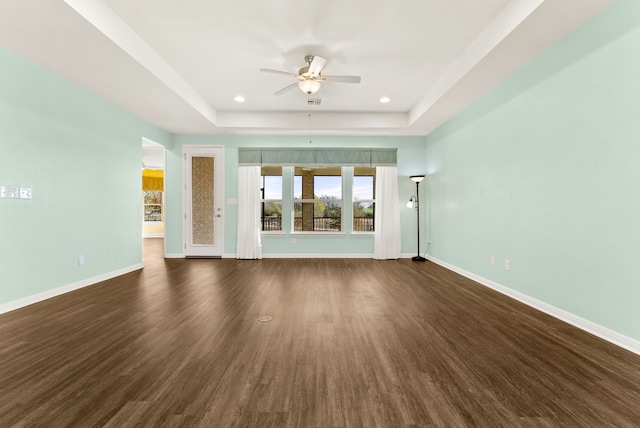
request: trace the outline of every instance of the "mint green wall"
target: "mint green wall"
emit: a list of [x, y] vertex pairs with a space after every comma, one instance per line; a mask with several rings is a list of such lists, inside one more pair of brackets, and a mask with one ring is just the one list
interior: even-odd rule
[[[431, 174], [422, 187], [421, 200], [430, 200], [424, 211], [423, 245], [430, 239], [432, 256], [636, 339], [640, 339], [640, 318], [636, 307], [640, 297], [640, 220], [638, 195], [640, 147], [640, 59], [640, 1], [620, 0], [549, 50], [428, 137], [312, 137], [314, 147], [398, 147], [403, 254], [415, 253], [415, 212], [402, 207], [416, 189], [407, 176], [424, 172]], [[140, 165], [142, 136], [167, 146], [166, 197], [166, 253], [182, 254], [182, 144], [208, 144], [225, 146], [226, 198], [237, 198], [237, 147], [309, 147], [309, 137], [279, 136], [174, 136], [137, 118], [56, 75], [0, 47], [0, 185], [31, 187], [33, 200], [0, 199], [0, 305], [140, 263], [141, 246]], [[298, 237], [295, 247], [287, 234], [264, 239], [264, 253], [363, 254], [372, 253], [372, 237]], [[225, 205], [225, 254], [236, 253], [236, 205]], [[76, 264], [80, 253], [88, 258], [85, 266]], [[511, 260], [511, 271], [503, 270], [504, 259]], [[497, 266], [489, 266], [489, 255], [496, 255]]]
[[[210, 136], [199, 136], [177, 135], [174, 139], [174, 148], [167, 151], [167, 166], [166, 177], [167, 187], [165, 239], [167, 254], [182, 254], [182, 160], [182, 145], [216, 145], [225, 147], [225, 199], [237, 199], [237, 191], [238, 147], [387, 147], [398, 148], [399, 193], [402, 225], [402, 253], [413, 254], [416, 250], [415, 213], [403, 207], [411, 195], [415, 193], [415, 187], [407, 176], [424, 172], [425, 144], [425, 137], [339, 137], [313, 136], [311, 145], [307, 136], [240, 136], [236, 135]], [[263, 254], [373, 254], [373, 236], [304, 236], [296, 235], [297, 244], [291, 244], [291, 235], [286, 233], [282, 236], [263, 236]], [[237, 221], [237, 205], [225, 205], [225, 254], [232, 255], [236, 253]]]
[[[141, 140], [143, 136], [163, 144], [171, 144], [170, 135], [52, 73], [0, 47], [0, 171], [0, 186], [31, 187], [33, 200], [0, 199], [0, 305], [141, 263], [141, 192], [140, 188]], [[86, 256], [86, 264], [81, 266], [76, 263], [78, 255]]]
[[[434, 257], [518, 291], [635, 339], [640, 339], [640, 198], [640, 55], [640, 2], [627, 0], [617, 2], [536, 59], [458, 116], [427, 137], [430, 208], [427, 218]], [[496, 267], [489, 266], [489, 255], [497, 256]], [[511, 261], [511, 271], [504, 271], [504, 259]]]

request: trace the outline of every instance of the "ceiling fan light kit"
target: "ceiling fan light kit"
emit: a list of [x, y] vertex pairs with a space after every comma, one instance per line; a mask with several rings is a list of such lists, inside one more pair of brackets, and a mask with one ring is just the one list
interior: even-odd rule
[[[307, 65], [298, 70], [298, 74], [277, 70], [263, 68], [259, 71], [295, 77], [298, 79], [297, 85], [301, 91], [309, 95], [317, 92], [321, 87], [321, 82], [325, 81], [347, 83], [360, 83], [360, 76], [322, 76], [321, 71], [328, 60], [318, 56], [308, 55], [304, 58]], [[279, 95], [295, 87], [296, 82], [279, 90], [273, 95]]]
[[319, 81], [315, 80], [307, 79], [306, 80], [302, 80], [298, 82], [298, 86], [301, 90], [301, 91], [306, 93], [310, 95], [316, 92], [320, 89], [321, 85]]

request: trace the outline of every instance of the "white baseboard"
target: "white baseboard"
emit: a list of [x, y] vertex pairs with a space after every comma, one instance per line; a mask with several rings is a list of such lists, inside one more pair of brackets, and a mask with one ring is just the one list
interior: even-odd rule
[[[164, 258], [169, 259], [174, 259], [179, 258], [183, 259], [187, 257], [184, 254], [180, 253], [168, 253], [164, 255]], [[221, 258], [229, 258], [233, 259], [237, 258], [235, 253], [226, 253], [221, 256]], [[212, 257], [213, 260], [216, 257]]]
[[[369, 258], [373, 259], [373, 253], [356, 253], [336, 254], [334, 253], [330, 254], [324, 253], [320, 254], [308, 253], [274, 253], [264, 254], [263, 252], [263, 259], [272, 258], [326, 258], [324, 259], [333, 258]], [[237, 258], [237, 255], [229, 253], [223, 255], [223, 258]], [[404, 254], [404, 253], [400, 255], [400, 258], [412, 258], [416, 254]]]
[[185, 258], [185, 255], [181, 253], [166, 253], [164, 256], [164, 258]]
[[590, 321], [519, 292], [490, 280], [440, 260], [431, 256], [427, 256], [428, 260], [492, 289], [521, 302], [531, 307], [554, 317], [589, 333], [636, 354], [640, 355], [640, 341], [634, 339]]
[[263, 258], [315, 258], [319, 259], [340, 258], [373, 258], [373, 254], [369, 253], [359, 253], [337, 254], [333, 253], [331, 254], [321, 253], [323, 254], [311, 253], [272, 253], [268, 254], [263, 254]]
[[33, 304], [82, 288], [137, 270], [141, 269], [145, 266], [141, 263], [89, 278], [63, 286], [30, 296], [0, 305], [0, 314], [8, 312]]

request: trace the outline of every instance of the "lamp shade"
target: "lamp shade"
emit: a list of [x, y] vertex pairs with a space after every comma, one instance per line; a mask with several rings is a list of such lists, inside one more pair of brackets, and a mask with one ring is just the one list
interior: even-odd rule
[[321, 85], [319, 81], [309, 79], [307, 80], [302, 80], [298, 82], [299, 89], [306, 93], [310, 95], [316, 92], [320, 89]]
[[409, 178], [414, 182], [419, 183], [424, 180], [425, 176], [426, 175], [413, 175]]

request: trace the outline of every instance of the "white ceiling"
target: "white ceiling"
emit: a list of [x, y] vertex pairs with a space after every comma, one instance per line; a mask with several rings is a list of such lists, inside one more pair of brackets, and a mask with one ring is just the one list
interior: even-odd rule
[[[7, 47], [170, 132], [193, 134], [242, 134], [426, 135], [543, 50], [608, 5], [613, 0], [351, 0], [347, 1], [261, 0], [1, 0], [0, 5], [0, 44]], [[329, 59], [322, 72], [328, 75], [360, 75], [362, 84], [326, 83], [312, 98], [321, 98], [320, 106], [309, 106], [308, 96], [296, 88], [277, 97], [273, 93], [295, 81], [293, 77], [259, 72], [262, 67], [293, 72], [304, 66], [307, 53]], [[245, 103], [234, 102], [235, 95], [243, 95]], [[378, 101], [384, 95], [392, 100], [385, 105]]]

